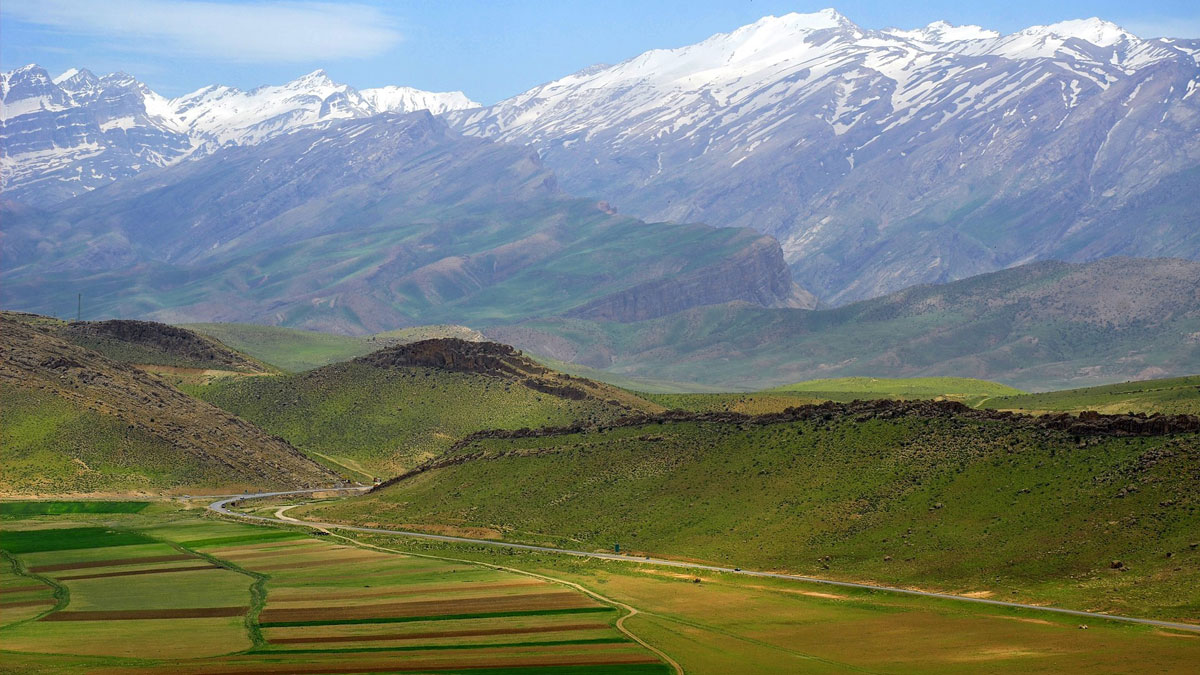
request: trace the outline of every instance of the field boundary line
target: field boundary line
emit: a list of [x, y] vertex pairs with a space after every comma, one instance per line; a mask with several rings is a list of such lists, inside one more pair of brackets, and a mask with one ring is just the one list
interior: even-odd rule
[[48, 586], [53, 589], [53, 596], [55, 603], [52, 607], [31, 617], [10, 624], [6, 624], [5, 628], [11, 627], [38, 620], [53, 613], [60, 611], [68, 606], [70, 601], [70, 592], [68, 587], [57, 580], [29, 571], [17, 557], [7, 551], [0, 550], [0, 556], [10, 564], [15, 574], [36, 580]]
[[179, 550], [187, 552], [202, 558], [219, 567], [250, 577], [253, 581], [250, 587], [250, 606], [244, 617], [244, 621], [251, 644], [249, 650], [239, 650], [225, 655], [249, 653], [256, 649], [267, 645], [267, 641], [263, 635], [257, 619], [266, 603], [266, 583], [270, 579], [269, 575], [244, 568], [230, 561], [189, 548], [180, 543], [164, 540], [160, 540]]
[[212, 502], [208, 508], [217, 513], [236, 518], [288, 525], [300, 524], [319, 529], [326, 527], [346, 531], [390, 535], [447, 542], [510, 548], [514, 549], [634, 563], [795, 581], [854, 589], [895, 593], [1014, 609], [1047, 612], [1096, 620], [1106, 620], [1200, 633], [1200, 625], [1171, 621], [1118, 615], [965, 596], [906, 588], [884, 586], [782, 573], [751, 570], [651, 557], [642, 558], [612, 553], [591, 552], [494, 540], [477, 539], [420, 532], [303, 521], [290, 522], [267, 517], [233, 512], [226, 508], [229, 504], [255, 498], [319, 492], [334, 492], [361, 488], [336, 488], [250, 494], [245, 494]]

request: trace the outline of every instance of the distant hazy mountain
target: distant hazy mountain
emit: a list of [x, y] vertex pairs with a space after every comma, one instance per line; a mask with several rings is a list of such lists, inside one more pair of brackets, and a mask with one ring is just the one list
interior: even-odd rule
[[959, 376], [995, 380], [1031, 391], [1200, 373], [1200, 261], [1112, 258], [1085, 264], [1044, 261], [945, 284], [914, 287], [883, 297], [819, 311], [761, 309], [742, 304], [697, 308], [654, 320], [616, 325], [567, 318], [532, 321], [483, 330], [488, 337], [536, 353], [600, 368], [622, 376], [646, 376], [732, 388], [757, 389], [817, 378], [849, 376], [898, 377], [923, 376]]
[[3, 203], [1, 306], [53, 315], [74, 312], [76, 293], [84, 293], [87, 317], [155, 318], [166, 321], [244, 321], [360, 333], [428, 323], [488, 323], [559, 314], [620, 321], [643, 320], [707, 304], [741, 301], [768, 307], [813, 307], [813, 298], [793, 283], [776, 240], [751, 230], [645, 222], [616, 214], [605, 203], [574, 198], [559, 191], [553, 175], [529, 149], [463, 136], [426, 111], [339, 121], [323, 128], [300, 129], [254, 145], [227, 147], [204, 158], [146, 171], [46, 209]]
[[280, 86], [263, 86], [247, 92], [224, 86], [210, 86], [175, 99], [165, 99], [128, 74], [116, 73], [98, 77], [85, 69], [72, 69], [53, 79], [41, 66], [29, 65], [0, 75], [0, 175], [5, 197], [35, 205], [49, 205], [150, 168], [172, 164], [184, 158], [201, 158], [225, 146], [252, 144], [302, 128], [325, 127], [338, 120], [365, 117], [385, 112], [428, 110], [435, 113], [478, 106], [460, 92], [435, 93], [397, 86], [360, 90], [333, 82], [320, 70]]
[[832, 10], [768, 18], [691, 46], [650, 51], [615, 66], [595, 66], [486, 108], [449, 113], [452, 122], [469, 134], [528, 144], [558, 173], [567, 191], [603, 198], [640, 217], [750, 227], [778, 238], [800, 284], [833, 304], [884, 294], [916, 283], [948, 281], [1042, 258], [1086, 260], [1115, 255], [1200, 257], [1200, 40], [1142, 39], [1106, 21], [1090, 19], [1029, 28], [1007, 36], [978, 27], [935, 23], [918, 30], [865, 30]]

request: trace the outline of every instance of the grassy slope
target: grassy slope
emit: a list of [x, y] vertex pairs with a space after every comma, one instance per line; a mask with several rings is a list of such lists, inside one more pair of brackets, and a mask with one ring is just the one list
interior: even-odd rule
[[992, 396], [1022, 394], [1020, 390], [1003, 384], [970, 378], [947, 377], [898, 378], [848, 377], [844, 378], [811, 380], [778, 387], [772, 391], [836, 393], [857, 396], [861, 398], [892, 398], [907, 399], [930, 398], [968, 398], [978, 396]]
[[0, 391], [0, 425], [5, 430], [0, 477], [0, 493], [45, 494], [154, 492], [175, 486], [231, 486], [243, 481], [232, 480], [220, 461], [207, 462], [176, 450], [168, 441], [128, 425], [114, 417], [97, 413], [46, 393], [34, 390], [3, 387]]
[[[1200, 616], [1200, 549], [1196, 548], [1199, 455], [1196, 437], [1092, 440], [1083, 448], [1065, 434], [1016, 428], [1001, 422], [904, 419], [859, 421], [837, 418], [827, 423], [801, 422], [760, 426], [686, 422], [544, 438], [478, 441], [463, 452], [521, 453], [434, 470], [362, 498], [311, 510], [322, 519], [490, 528], [514, 539], [599, 550], [618, 542], [627, 550], [761, 568], [965, 592], [987, 591], [1006, 598], [1178, 618]], [[1121, 560], [1130, 571], [1110, 570], [1112, 560]]]
[[727, 411], [748, 414], [761, 414], [779, 412], [789, 407], [828, 401], [848, 402], [857, 399], [945, 399], [974, 403], [991, 396], [1024, 393], [1005, 385], [976, 379], [947, 377], [890, 379], [883, 378], [852, 377], [801, 382], [761, 392], [747, 393], [668, 393], [644, 394], [646, 398], [669, 408], [699, 412]]
[[216, 338], [228, 345], [260, 360], [291, 372], [297, 372], [360, 356], [372, 351], [375, 347], [361, 338], [274, 326], [230, 323], [205, 323], [201, 324], [185, 324], [180, 326]]
[[[627, 414], [629, 410], [594, 399], [575, 401], [540, 392], [505, 379], [481, 374], [452, 372], [423, 367], [384, 369], [350, 361], [299, 375], [226, 380], [191, 390], [199, 397], [254, 422], [303, 449], [373, 476], [388, 478], [445, 449], [470, 432], [491, 428], [514, 429], [525, 427], [559, 426], [588, 421], [605, 421]], [[652, 405], [615, 389], [611, 393], [636, 409]]]
[[989, 398], [981, 403], [980, 407], [995, 409], [1033, 411], [1058, 411], [1075, 412], [1090, 410], [1112, 414], [1132, 412], [1137, 413], [1189, 414], [1200, 415], [1200, 376], [1130, 382], [1103, 386], [1043, 393]]
[[20, 323], [0, 316], [0, 419], [4, 433], [0, 437], [0, 494], [126, 493], [239, 490], [255, 487], [293, 488], [329, 484], [337, 477], [286, 444], [250, 424], [176, 390], [157, 377]]

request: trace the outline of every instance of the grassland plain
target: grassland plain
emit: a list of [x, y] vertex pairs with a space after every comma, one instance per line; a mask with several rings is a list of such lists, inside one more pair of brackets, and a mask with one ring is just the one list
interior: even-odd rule
[[1035, 412], [1079, 412], [1088, 410], [1112, 414], [1126, 413], [1200, 414], [1200, 375], [1178, 378], [1143, 380], [1102, 386], [1042, 393], [990, 397], [980, 402], [981, 408]]
[[1186, 632], [1101, 621], [1088, 621], [1083, 631], [1079, 619], [1028, 610], [987, 607], [959, 602], [732, 575], [639, 565], [634, 558], [627, 562], [588, 559], [496, 547], [448, 543], [391, 536], [348, 533], [356, 539], [413, 554], [465, 559], [537, 573], [572, 582], [639, 609], [624, 625], [676, 659], [689, 675], [719, 675], [743, 673], [965, 673], [1018, 671], [1032, 673], [1125, 673], [1135, 670], [1169, 673], [1189, 673], [1200, 656], [1200, 640]]
[[[420, 365], [397, 350], [409, 349], [402, 344], [350, 362], [337, 364], [295, 375], [217, 381], [210, 386], [189, 389], [194, 395], [263, 427], [316, 457], [351, 469], [367, 477], [396, 475], [445, 450], [464, 435], [483, 429], [511, 429], [607, 422], [635, 412], [662, 410], [660, 406], [613, 387], [556, 374], [515, 352], [503, 356], [514, 364], [512, 371], [482, 369], [483, 373]], [[474, 363], [464, 349], [506, 349], [501, 346], [484, 347], [460, 341], [434, 341], [445, 346], [446, 363]]]
[[1197, 436], [1120, 437], [1086, 436], [982, 418], [902, 416], [831, 415], [780, 423], [679, 421], [519, 438], [477, 438], [454, 448], [455, 459], [442, 459], [427, 470], [354, 500], [297, 508], [292, 514], [332, 522], [486, 530], [505, 540], [608, 551], [618, 542], [627, 551], [738, 566], [999, 597], [1026, 602], [1182, 620], [1200, 619], [1200, 552], [1197, 548], [1200, 471]]
[[585, 675], [654, 675], [669, 672], [656, 656], [615, 629], [617, 609], [571, 588], [482, 565], [384, 553], [309, 535], [308, 531], [256, 527], [203, 517], [172, 504], [158, 503], [138, 513], [99, 513], [92, 507], [74, 508], [68, 513], [4, 521], [0, 544], [12, 569], [0, 578], [0, 588], [28, 595], [40, 592], [39, 614], [5, 615], [0, 630], [0, 672], [289, 673], [466, 671], [492, 674], [539, 671]]

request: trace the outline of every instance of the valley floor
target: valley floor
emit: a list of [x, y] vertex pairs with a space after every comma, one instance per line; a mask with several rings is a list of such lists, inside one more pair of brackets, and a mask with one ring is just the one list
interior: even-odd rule
[[[5, 508], [0, 538], [7, 564], [0, 579], [4, 611], [0, 620], [1, 670], [8, 672], [294, 673], [425, 672], [517, 673], [544, 667], [547, 673], [671, 673], [672, 666], [636, 640], [644, 640], [690, 673], [901, 672], [976, 672], [1018, 668], [1027, 672], [1126, 672], [1134, 667], [1155, 672], [1185, 672], [1200, 659], [1200, 636], [1186, 631], [1088, 620], [1042, 612], [725, 574], [572, 557], [517, 549], [352, 533], [314, 536], [308, 529], [251, 526], [211, 517], [200, 509], [206, 502], [153, 502], [144, 509], [56, 506], [43, 516], [36, 507]], [[263, 516], [286, 515], [286, 503], [247, 504]]]

